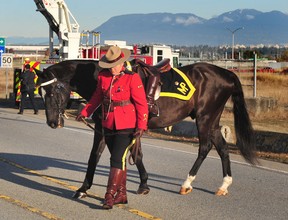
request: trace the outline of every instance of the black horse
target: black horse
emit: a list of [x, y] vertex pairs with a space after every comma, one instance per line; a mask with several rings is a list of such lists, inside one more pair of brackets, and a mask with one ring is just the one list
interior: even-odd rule
[[[247, 111], [241, 84], [235, 73], [211, 64], [205, 63], [198, 63], [181, 67], [177, 69], [166, 70], [162, 73], [158, 73], [160, 68], [146, 66], [140, 61], [131, 61], [132, 66], [141, 76], [144, 86], [148, 75], [144, 73], [161, 74], [162, 87], [160, 97], [156, 102], [159, 108], [160, 116], [149, 118], [148, 125], [148, 129], [161, 128], [169, 126], [181, 121], [187, 117], [195, 118], [198, 131], [199, 145], [199, 149], [198, 156], [186, 179], [182, 185], [180, 190], [180, 194], [187, 194], [192, 191], [192, 183], [202, 163], [213, 146], [214, 145], [221, 159], [223, 172], [223, 183], [216, 192], [216, 195], [226, 195], [232, 182], [232, 178], [228, 148], [226, 142], [221, 133], [219, 122], [226, 103], [231, 96], [233, 104], [234, 122], [237, 142], [236, 144], [245, 160], [252, 164], [256, 163], [255, 154], [255, 147], [254, 132]], [[87, 100], [89, 100], [97, 84], [96, 79], [99, 69], [97, 61], [69, 60], [51, 66], [46, 69], [43, 74], [39, 74], [39, 81], [46, 92], [45, 101], [47, 124], [53, 128], [64, 126], [63, 114], [69, 99], [70, 90], [74, 90]], [[105, 145], [102, 133], [101, 120], [96, 112], [93, 116], [95, 123], [95, 128], [94, 141], [89, 160], [86, 176], [82, 186], [76, 192], [75, 197], [82, 197], [92, 185], [95, 169]], [[148, 176], [142, 161], [143, 154], [140, 150], [136, 163], [140, 176], [141, 181], [137, 194], [146, 194], [150, 191], [147, 184]]]

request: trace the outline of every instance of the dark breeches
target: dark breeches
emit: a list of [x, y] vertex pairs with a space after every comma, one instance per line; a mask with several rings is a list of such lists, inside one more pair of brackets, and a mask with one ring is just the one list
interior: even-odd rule
[[113, 130], [110, 130], [105, 128], [104, 131], [105, 137], [105, 141], [107, 145], [111, 155], [110, 160], [110, 166], [113, 167], [124, 170], [126, 166], [126, 158], [127, 154], [129, 151], [131, 143], [132, 142], [134, 129]]

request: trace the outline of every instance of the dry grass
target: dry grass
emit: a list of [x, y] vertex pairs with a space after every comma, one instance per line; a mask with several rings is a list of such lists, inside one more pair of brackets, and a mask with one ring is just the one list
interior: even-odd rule
[[[277, 119], [282, 120], [288, 120], [288, 98], [287, 94], [288, 90], [288, 75], [283, 75], [267, 73], [257, 73], [256, 96], [259, 97], [271, 97], [277, 101], [277, 108], [273, 109], [273, 111], [265, 112], [259, 114], [255, 116], [250, 116], [256, 120], [270, 119], [273, 120]], [[245, 97], [253, 97], [253, 87], [250, 85], [253, 85], [253, 73], [243, 73], [238, 75], [242, 83]]]
[[274, 97], [278, 100], [278, 104], [281, 106], [288, 105], [288, 99], [287, 95], [288, 89], [288, 76], [286, 75], [266, 74], [262, 74], [257, 77], [258, 91], [259, 96]]
[[273, 111], [265, 113], [260, 114], [258, 117], [274, 119], [288, 120], [288, 93], [288, 76], [286, 75], [280, 75], [274, 74], [262, 73], [257, 76], [257, 92], [258, 96], [263, 97], [272, 97], [276, 99], [278, 108], [277, 108]]
[[[261, 131], [267, 131], [284, 133], [288, 133], [288, 122], [287, 124], [288, 116], [288, 99], [287, 95], [288, 89], [288, 75], [269, 74], [262, 73], [257, 75], [257, 97], [271, 97], [277, 100], [277, 107], [267, 112], [261, 112], [255, 115], [251, 111], [249, 115], [252, 122], [254, 129]], [[234, 118], [230, 108], [224, 111], [221, 118], [221, 123], [229, 126], [233, 129], [233, 124]], [[248, 74], [243, 74], [239, 76], [242, 84], [251, 85], [253, 84], [253, 78], [252, 73]], [[253, 88], [250, 86], [243, 86], [244, 93], [245, 97], [253, 97]]]

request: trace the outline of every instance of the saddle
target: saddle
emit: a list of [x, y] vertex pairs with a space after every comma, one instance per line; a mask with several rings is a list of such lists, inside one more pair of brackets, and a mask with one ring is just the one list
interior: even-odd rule
[[157, 69], [160, 73], [162, 73], [167, 72], [171, 70], [170, 59], [168, 58], [166, 59], [164, 59], [159, 62], [153, 66]]
[[151, 66], [145, 63], [141, 60], [137, 60], [135, 61], [137, 72], [143, 72], [147, 77], [151, 75], [156, 75], [156, 74], [160, 75], [160, 79], [154, 96], [154, 100], [157, 100], [160, 96], [177, 98], [183, 100], [189, 100], [193, 94], [195, 90], [195, 88], [187, 77], [183, 72], [176, 68], [172, 68], [170, 65], [170, 59], [164, 59], [155, 65]]
[[171, 69], [170, 60], [171, 59], [167, 58], [165, 59], [164, 59], [159, 62], [153, 66], [147, 64], [143, 61], [139, 59], [137, 59], [135, 63], [139, 65], [140, 67], [148, 72], [153, 73], [155, 71], [162, 73], [167, 72]]

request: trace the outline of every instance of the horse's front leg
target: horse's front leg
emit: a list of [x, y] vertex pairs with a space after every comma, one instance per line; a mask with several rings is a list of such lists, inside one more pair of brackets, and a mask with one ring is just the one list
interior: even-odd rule
[[140, 184], [138, 190], [135, 192], [138, 194], [145, 195], [149, 193], [150, 192], [150, 188], [149, 188], [147, 183], [148, 179], [148, 174], [144, 166], [143, 161], [143, 155], [141, 147], [141, 145], [140, 145], [137, 157], [137, 159], [135, 153], [137, 152], [133, 152], [131, 148], [130, 150], [132, 155], [133, 160], [134, 160], [138, 170], [140, 178]]
[[93, 183], [94, 174], [95, 174], [96, 167], [103, 152], [105, 147], [105, 141], [104, 136], [103, 136], [101, 131], [95, 129], [94, 134], [94, 138], [92, 150], [91, 150], [89, 159], [88, 164], [87, 170], [86, 171], [86, 175], [81, 187], [74, 193], [73, 198], [83, 198], [87, 196], [87, 190], [90, 189]]
[[207, 133], [207, 132], [203, 135], [200, 134], [200, 131], [199, 133], [199, 149], [197, 158], [193, 166], [188, 175], [186, 180], [184, 181], [182, 185], [179, 193], [182, 195], [190, 194], [188, 193], [192, 192], [192, 188], [193, 190], [192, 183], [196, 177], [196, 175], [200, 167], [210, 150], [211, 150], [212, 146], [211, 142], [208, 142]]

